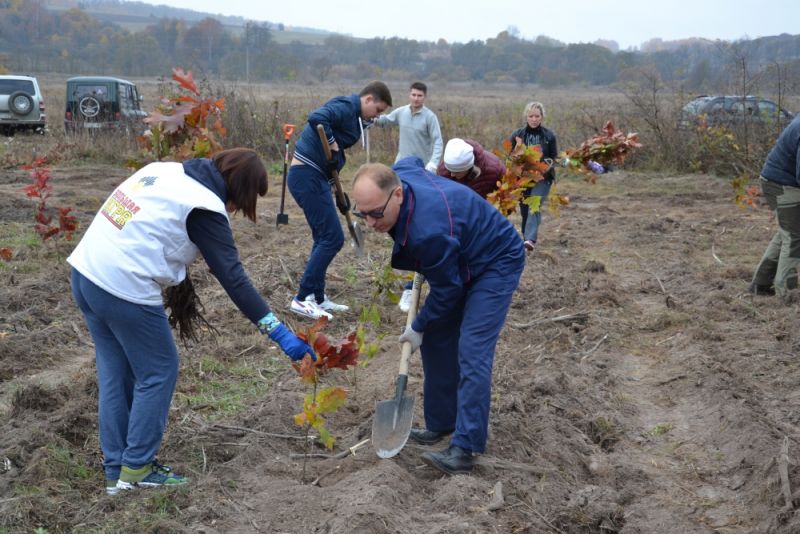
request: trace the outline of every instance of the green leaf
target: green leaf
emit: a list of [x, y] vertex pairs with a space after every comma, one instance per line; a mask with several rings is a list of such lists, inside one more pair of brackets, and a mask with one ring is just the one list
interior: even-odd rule
[[528, 206], [529, 206], [531, 212], [533, 213], [540, 212], [541, 207], [542, 196], [532, 195], [527, 197], [522, 202]]
[[332, 449], [335, 442], [335, 439], [330, 433], [324, 426], [321, 425], [316, 428], [319, 433], [319, 439], [328, 449]]
[[334, 412], [338, 410], [343, 405], [348, 395], [344, 389], [337, 387], [327, 387], [329, 388], [324, 388], [318, 392], [316, 402], [317, 406], [316, 413], [318, 414]]

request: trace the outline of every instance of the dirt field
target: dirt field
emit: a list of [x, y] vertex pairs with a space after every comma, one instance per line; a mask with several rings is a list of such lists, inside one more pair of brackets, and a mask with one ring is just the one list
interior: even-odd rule
[[[189, 487], [105, 497], [96, 430], [96, 398], [91, 340], [70, 296], [65, 258], [71, 245], [12, 241], [10, 235], [32, 222], [32, 206], [19, 189], [29, 181], [25, 171], [0, 172], [0, 245], [13, 247], [14, 255], [0, 270], [0, 532], [70, 532], [135, 531], [309, 533], [577, 533], [800, 532], [800, 519], [785, 499], [800, 488], [800, 473], [793, 459], [800, 454], [796, 351], [800, 338], [797, 304], [785, 304], [774, 297], [752, 297], [745, 291], [753, 268], [775, 227], [766, 211], [736, 208], [728, 181], [711, 177], [611, 173], [593, 187], [576, 179], [562, 179], [557, 187], [573, 201], [557, 217], [545, 212], [539, 250], [530, 258], [496, 353], [488, 450], [472, 476], [443, 477], [419, 460], [424, 448], [409, 443], [395, 459], [379, 460], [368, 446], [345, 458], [309, 458], [303, 481], [303, 431], [292, 424], [306, 391], [284, 357], [238, 313], [202, 263], [192, 270], [209, 319], [222, 333], [182, 351], [182, 370], [160, 459], [193, 479]], [[310, 246], [308, 229], [291, 198], [287, 198], [290, 224], [275, 231], [280, 184], [273, 178], [269, 197], [260, 204], [258, 225], [236, 218], [235, 233], [248, 272], [279, 314], [294, 327], [308, 326], [286, 310]], [[331, 374], [330, 380], [351, 392], [347, 405], [328, 419], [339, 453], [370, 436], [375, 401], [391, 398], [399, 348], [395, 342], [405, 318], [389, 300], [380, 299], [382, 347], [375, 359], [356, 374]], [[374, 276], [388, 260], [389, 243], [383, 236], [368, 234], [369, 257], [358, 259], [348, 250], [338, 255], [330, 272], [328, 293], [358, 309], [372, 298]], [[84, 226], [126, 171], [115, 167], [55, 167], [55, 204], [75, 206]], [[239, 371], [238, 408], [197, 401], [202, 386], [236, 385]], [[357, 312], [337, 316], [327, 332], [338, 339], [356, 327]], [[410, 388], [417, 396], [416, 421], [421, 421], [421, 365], [413, 357]], [[788, 463], [780, 453], [788, 438]]]

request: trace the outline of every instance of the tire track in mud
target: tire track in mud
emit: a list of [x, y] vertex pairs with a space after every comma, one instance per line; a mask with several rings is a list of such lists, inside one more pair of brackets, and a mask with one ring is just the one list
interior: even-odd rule
[[[608, 248], [616, 252], [607, 263], [609, 271], [617, 274], [620, 290], [632, 298], [630, 316], [639, 319], [623, 332], [619, 350], [606, 350], [611, 373], [617, 376], [618, 395], [634, 408], [624, 420], [625, 434], [608, 458], [613, 465], [628, 465], [646, 475], [649, 484], [625, 506], [626, 530], [676, 532], [751, 531], [768, 511], [754, 499], [772, 473], [763, 473], [764, 454], [778, 451], [777, 429], [787, 426], [775, 420], [774, 410], [765, 407], [774, 397], [746, 372], [739, 372], [738, 359], [747, 358], [746, 350], [734, 341], [739, 332], [728, 327], [730, 311], [713, 318], [714, 303], [706, 297], [720, 286], [718, 276], [708, 276], [711, 271], [722, 272], [726, 301], [719, 307], [734, 305], [734, 316], [740, 303], [729, 294], [747, 287], [739, 280], [725, 284], [724, 270], [711, 260], [710, 245], [719, 231], [704, 199], [683, 198], [680, 206], [655, 206], [631, 183], [627, 194], [617, 201], [610, 198], [607, 207], [619, 213], [617, 231], [607, 234]], [[715, 214], [733, 212], [737, 208], [725, 205], [723, 195], [715, 195], [718, 205], [711, 208]], [[741, 228], [728, 233], [722, 244], [735, 244]]]

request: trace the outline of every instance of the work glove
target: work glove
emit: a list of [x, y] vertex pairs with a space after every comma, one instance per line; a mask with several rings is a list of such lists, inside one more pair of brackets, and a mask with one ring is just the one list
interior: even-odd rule
[[429, 173], [436, 174], [437, 172], [437, 165], [431, 162], [429, 162], [425, 167], [426, 171], [431, 172]]
[[411, 352], [413, 353], [418, 350], [422, 343], [423, 337], [423, 333], [415, 331], [411, 326], [406, 326], [405, 330], [399, 338], [399, 342], [409, 342], [411, 346]]
[[273, 314], [270, 313], [260, 320], [258, 324], [259, 330], [280, 346], [283, 351], [291, 360], [296, 361], [301, 360], [308, 353], [315, 362], [317, 360], [316, 355], [311, 347], [305, 342], [293, 334], [287, 327], [277, 320]]
[[339, 151], [331, 151], [331, 159], [327, 162], [329, 177], [329, 181], [333, 184], [333, 174], [338, 172], [338, 161]]
[[349, 212], [351, 207], [350, 199], [346, 192], [342, 192], [343, 201], [342, 199], [341, 201], [338, 195], [335, 196], [336, 200], [336, 204], [341, 214], [346, 216]]

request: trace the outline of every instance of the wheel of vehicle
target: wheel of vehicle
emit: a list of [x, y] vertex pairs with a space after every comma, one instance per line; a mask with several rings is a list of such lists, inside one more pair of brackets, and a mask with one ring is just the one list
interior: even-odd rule
[[32, 97], [23, 91], [18, 91], [11, 94], [8, 100], [9, 110], [18, 115], [26, 115], [32, 111], [34, 102]]
[[80, 100], [79, 105], [79, 111], [83, 117], [88, 118], [92, 118], [98, 115], [100, 111], [101, 107], [101, 103], [97, 98], [90, 96], [86, 96]]

